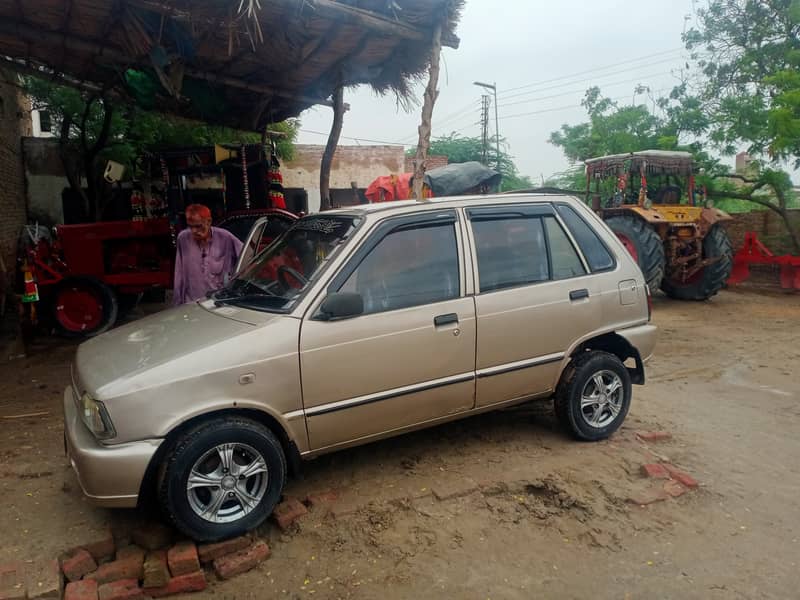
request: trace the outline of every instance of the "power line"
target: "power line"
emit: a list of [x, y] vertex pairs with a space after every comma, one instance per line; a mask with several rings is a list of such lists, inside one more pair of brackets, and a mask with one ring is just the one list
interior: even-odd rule
[[668, 54], [673, 54], [685, 50], [681, 47], [676, 49], [662, 51], [615, 63], [601, 67], [597, 67], [574, 73], [558, 77], [526, 84], [505, 90], [504, 93], [516, 91], [521, 89], [525, 89], [556, 81], [560, 81], [581, 75], [603, 71], [623, 65], [642, 61], [652, 57], [661, 56]]
[[[508, 115], [500, 118], [501, 120], [541, 114], [545, 113], [554, 112], [576, 108], [582, 108], [581, 103], [576, 105], [567, 105], [523, 113]], [[628, 98], [630, 96], [626, 94], [626, 95], [613, 98], [609, 98], [609, 100], [614, 101]], [[662, 88], [662, 89], [650, 91], [654, 94], [663, 92], [671, 88]]]
[[[601, 75], [580, 79], [574, 79], [558, 84], [552, 85], [514, 94], [505, 95], [500, 99], [504, 100], [524, 96], [554, 89], [562, 88], [571, 85], [583, 82], [591, 82], [616, 75], [628, 73], [636, 69], [626, 68]], [[658, 61], [651, 62], [644, 66], [656, 65], [675, 61], [675, 58], [669, 58]]]
[[[366, 142], [385, 145], [408, 146], [410, 147], [416, 145], [414, 144], [405, 143], [394, 141], [378, 140], [358, 137], [346, 136], [340, 136], [340, 138], [359, 142]], [[329, 136], [329, 133], [303, 129], [299, 129], [300, 132], [324, 136]]]
[[[556, 94], [511, 102], [499, 105], [499, 108], [534, 102], [549, 99], [566, 96], [571, 94], [585, 92], [586, 88], [572, 90]], [[640, 81], [647, 78], [670, 74], [672, 71], [663, 71], [658, 73], [654, 73], [612, 83], [603, 83], [603, 89], [629, 83]]]

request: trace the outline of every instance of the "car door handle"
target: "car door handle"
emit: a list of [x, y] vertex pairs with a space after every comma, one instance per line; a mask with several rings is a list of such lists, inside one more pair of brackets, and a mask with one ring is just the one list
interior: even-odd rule
[[438, 327], [450, 324], [459, 324], [458, 315], [455, 313], [449, 313], [434, 317], [434, 326]]
[[570, 300], [573, 301], [589, 297], [589, 293], [588, 289], [582, 289], [570, 291], [569, 296]]

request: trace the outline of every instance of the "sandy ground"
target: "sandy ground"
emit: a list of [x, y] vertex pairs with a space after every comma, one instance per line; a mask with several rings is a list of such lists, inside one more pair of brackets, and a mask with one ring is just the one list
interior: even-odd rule
[[[466, 598], [470, 599], [561, 598], [797, 598], [800, 580], [800, 296], [727, 290], [707, 303], [682, 303], [656, 298], [654, 320], [661, 330], [657, 354], [648, 366], [648, 385], [634, 388], [634, 403], [625, 425], [610, 441], [592, 444], [574, 442], [557, 428], [548, 403], [486, 415], [320, 458], [308, 464], [304, 479], [291, 481], [286, 493], [300, 497], [310, 492], [336, 488], [341, 495], [332, 512], [315, 509], [287, 535], [266, 524], [258, 533], [269, 541], [274, 555], [257, 569], [228, 582], [216, 582], [194, 598]], [[50, 556], [95, 536], [104, 524], [116, 525], [138, 518], [133, 511], [105, 511], [86, 505], [63, 456], [60, 403], [74, 346], [50, 341], [34, 349], [31, 358], [0, 365], [0, 416], [47, 412], [40, 416], [0, 421], [0, 491], [5, 509], [0, 515], [0, 561]], [[667, 459], [698, 478], [702, 487], [681, 497], [640, 508], [625, 500], [650, 484], [640, 476], [640, 465], [655, 459]], [[636, 439], [636, 430], [667, 430], [674, 436], [670, 441], [647, 444]]]

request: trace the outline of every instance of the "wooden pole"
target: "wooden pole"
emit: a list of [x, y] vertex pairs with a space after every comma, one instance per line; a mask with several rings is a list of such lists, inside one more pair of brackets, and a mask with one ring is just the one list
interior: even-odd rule
[[442, 24], [438, 24], [435, 29], [433, 35], [429, 79], [424, 96], [421, 123], [418, 129], [419, 135], [418, 145], [414, 162], [414, 172], [413, 197], [418, 200], [423, 199], [423, 188], [425, 168], [425, 163], [430, 145], [431, 128], [433, 110], [438, 94], [437, 88], [440, 64]]
[[344, 112], [343, 91], [343, 86], [339, 86], [334, 93], [333, 100], [333, 106], [334, 116], [330, 134], [322, 157], [320, 173], [320, 211], [329, 210], [332, 207], [330, 195], [330, 173], [333, 157], [337, 147], [342, 129]]

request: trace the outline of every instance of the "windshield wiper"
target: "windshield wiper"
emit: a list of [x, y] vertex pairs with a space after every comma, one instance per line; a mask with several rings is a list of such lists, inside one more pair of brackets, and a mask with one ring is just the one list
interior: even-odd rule
[[[231, 283], [230, 287], [220, 289], [208, 296], [216, 301], [214, 302], [231, 299], [240, 298], [246, 296], [278, 296], [273, 292], [244, 279], [236, 279]], [[256, 293], [245, 294], [245, 290], [250, 288], [254, 289]]]
[[286, 299], [274, 294], [259, 293], [257, 294], [243, 294], [217, 299], [214, 302], [215, 306], [233, 305], [242, 303], [245, 304], [259, 304], [267, 301], [273, 305], [276, 299], [285, 301]]

